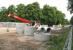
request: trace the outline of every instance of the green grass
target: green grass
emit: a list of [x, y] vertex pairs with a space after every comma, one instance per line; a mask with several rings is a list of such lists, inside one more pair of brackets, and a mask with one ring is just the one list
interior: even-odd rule
[[62, 32], [59, 36], [55, 36], [51, 37], [51, 38], [48, 44], [46, 45], [50, 45], [52, 46], [47, 49], [50, 50], [63, 50], [63, 48], [65, 44], [66, 39], [70, 30], [71, 29], [65, 29], [64, 32]]

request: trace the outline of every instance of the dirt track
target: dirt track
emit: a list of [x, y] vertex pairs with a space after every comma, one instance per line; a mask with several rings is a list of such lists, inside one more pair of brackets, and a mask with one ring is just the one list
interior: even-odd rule
[[[16, 33], [6, 33], [6, 34], [0, 34], [0, 50], [25, 50], [26, 49], [28, 50], [30, 49], [30, 46], [25, 45], [27, 44], [27, 42], [25, 43], [18, 40], [17, 35]], [[30, 44], [31, 46], [32, 44]], [[33, 50], [33, 47], [32, 50]], [[28, 44], [29, 44], [29, 43]], [[28, 48], [28, 49], [27, 49]]]

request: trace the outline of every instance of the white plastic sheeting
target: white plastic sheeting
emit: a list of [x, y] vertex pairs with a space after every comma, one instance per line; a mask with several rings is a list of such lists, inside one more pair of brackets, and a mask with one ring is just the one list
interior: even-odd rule
[[8, 27], [16, 27], [16, 23], [14, 22], [8, 22]]
[[14, 22], [0, 22], [0, 25], [3, 25], [3, 27], [16, 27], [16, 23]]
[[19, 35], [23, 35], [24, 31], [25, 24], [23, 23], [16, 23], [16, 31]]
[[14, 27], [16, 27], [16, 23], [14, 22], [0, 22], [0, 33], [12, 32], [16, 32], [16, 28]]
[[28, 26], [24, 28], [24, 35], [28, 35], [33, 36], [35, 31], [37, 30], [32, 26]]
[[[18, 35], [34, 35], [35, 28], [31, 26], [28, 24], [23, 23], [11, 22], [0, 22], [0, 28], [2, 28], [3, 31], [4, 28], [4, 33], [6, 31], [11, 32], [12, 31], [16, 31]], [[1, 31], [1, 30], [0, 30], [0, 31]]]
[[[24, 28], [29, 27], [29, 24], [21, 23], [16, 23], [16, 32], [20, 35], [25, 35], [27, 33], [28, 34], [30, 32], [29, 29], [30, 28], [26, 29]], [[27, 32], [28, 30], [29, 32]]]

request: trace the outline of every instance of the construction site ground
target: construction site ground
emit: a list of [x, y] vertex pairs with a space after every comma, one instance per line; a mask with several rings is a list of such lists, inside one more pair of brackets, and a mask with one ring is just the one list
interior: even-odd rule
[[[33, 38], [33, 36], [21, 36], [19, 35], [14, 31], [7, 32], [7, 28], [0, 28], [0, 50], [27, 50], [32, 49], [30, 50], [35, 50], [39, 47], [41, 47], [39, 46], [43, 43], [41, 42], [35, 41]], [[11, 31], [13, 29], [14, 30], [16, 29], [11, 28]], [[9, 29], [10, 31], [10, 28]]]

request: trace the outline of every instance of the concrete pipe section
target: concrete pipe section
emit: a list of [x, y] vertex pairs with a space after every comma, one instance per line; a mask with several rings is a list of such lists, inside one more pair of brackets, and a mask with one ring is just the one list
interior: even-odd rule
[[41, 33], [36, 32], [35, 34], [34, 32], [34, 40], [40, 41], [44, 42], [42, 41], [48, 41], [50, 37], [51, 34], [49, 33], [43, 33], [45, 32]]
[[24, 35], [29, 36], [27, 35], [32, 36], [33, 36], [35, 31], [37, 30], [32, 26], [28, 26], [24, 28]]

